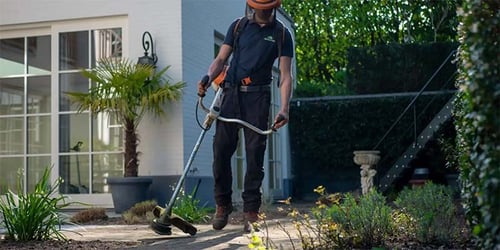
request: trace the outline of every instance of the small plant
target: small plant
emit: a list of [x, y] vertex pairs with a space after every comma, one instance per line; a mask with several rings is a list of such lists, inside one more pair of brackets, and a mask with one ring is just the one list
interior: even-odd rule
[[[392, 209], [386, 205], [385, 197], [381, 194], [373, 190], [367, 194], [356, 199], [351, 193], [342, 194], [338, 193], [328, 194], [323, 186], [319, 186], [313, 191], [320, 195], [316, 203], [316, 206], [311, 209], [310, 213], [302, 213], [294, 208], [290, 208], [289, 215], [301, 241], [301, 246], [303, 250], [316, 249], [338, 249], [367, 248], [383, 246], [393, 232], [392, 221]], [[291, 238], [289, 232], [282, 226], [278, 223], [282, 230]], [[288, 199], [286, 204], [290, 204]]]
[[386, 203], [385, 197], [381, 194], [374, 190], [372, 190], [359, 198], [358, 202], [351, 193], [346, 193], [341, 202], [333, 204], [328, 210], [328, 215], [334, 222], [338, 224], [348, 237], [344, 237], [349, 245], [353, 247], [358, 247], [369, 248], [383, 246], [388, 238], [393, 233], [392, 220], [392, 209]]
[[22, 186], [22, 173], [18, 174], [17, 194], [9, 189], [5, 196], [5, 200], [0, 198], [0, 210], [3, 217], [3, 223], [7, 231], [8, 238], [18, 241], [30, 241], [37, 240], [41, 241], [50, 239], [67, 240], [66, 236], [59, 231], [60, 225], [64, 222], [59, 210], [72, 204], [73, 203], [66, 203], [64, 196], [56, 195], [62, 179], [60, 178], [51, 185], [49, 183], [51, 168], [46, 168], [43, 173], [42, 178], [36, 183], [34, 192], [26, 194], [24, 194]]
[[[269, 225], [266, 219], [266, 213], [262, 212], [258, 214], [258, 220], [251, 224], [251, 231], [248, 237], [250, 241], [248, 245], [249, 249], [265, 250], [284, 249], [280, 244], [279, 248], [270, 238]], [[283, 224], [276, 220], [277, 227], [284, 231], [288, 237], [291, 243], [292, 249], [295, 249], [294, 243], [289, 233], [286, 229]], [[282, 211], [283, 211], [281, 207], [277, 209]], [[259, 236], [258, 232], [261, 232]], [[289, 198], [287, 201], [289, 202]]]
[[408, 240], [406, 239], [414, 239], [415, 237], [415, 233], [414, 219], [410, 216], [408, 214], [404, 213], [399, 210], [395, 209], [392, 214], [392, 218], [394, 231], [394, 240], [404, 242]]
[[[339, 204], [341, 196], [340, 194], [328, 194], [323, 186], [320, 186], [313, 190], [320, 195], [315, 207], [313, 207], [309, 213], [302, 213], [297, 209], [292, 207], [289, 199], [284, 203], [290, 205], [288, 215], [291, 219], [294, 227], [298, 234], [300, 240], [301, 248], [305, 250], [320, 249], [349, 249], [348, 240], [349, 236], [340, 226], [340, 225], [332, 220], [328, 213], [328, 209], [330, 205]], [[291, 236], [287, 229], [279, 223], [278, 225], [288, 236], [295, 250]]]
[[428, 243], [451, 244], [456, 237], [458, 232], [457, 227], [458, 223], [455, 217], [455, 205], [454, 205], [451, 191], [448, 187], [428, 182], [424, 186], [412, 189], [406, 188], [401, 192], [395, 201], [395, 203], [399, 208], [402, 213], [407, 215], [411, 218], [410, 225], [406, 230], [413, 234], [416, 240], [423, 243]]
[[78, 107], [78, 112], [83, 112], [90, 111], [92, 115], [96, 115], [100, 113], [106, 113], [117, 117], [122, 126], [125, 137], [124, 150], [124, 177], [138, 177], [139, 153], [137, 150], [139, 143], [138, 126], [147, 112], [158, 117], [165, 114], [166, 110], [166, 104], [170, 102], [180, 100], [182, 95], [182, 90], [185, 86], [185, 82], [170, 83], [170, 79], [166, 78], [165, 75], [169, 67], [156, 71], [154, 66], [150, 65], [138, 64], [127, 58], [118, 58], [110, 57], [100, 59], [94, 68], [87, 70], [82, 70], [83, 76], [91, 80], [95, 83], [88, 91], [80, 92], [68, 92], [66, 93]]
[[250, 235], [250, 244], [249, 242], [248, 247], [249, 249], [264, 250], [269, 250], [265, 245], [263, 242], [262, 238], [253, 231], [252, 231]]
[[87, 209], [78, 212], [70, 218], [70, 221], [74, 223], [85, 223], [102, 220], [106, 220], [109, 218], [108, 217], [104, 208], [94, 207]]
[[179, 216], [184, 219], [188, 222], [193, 223], [199, 223], [203, 222], [204, 223], [209, 222], [210, 218], [209, 214], [211, 210], [204, 206], [199, 205], [200, 201], [193, 196], [196, 192], [196, 188], [190, 195], [185, 194], [185, 191], [182, 189], [179, 194], [179, 195], [176, 199], [175, 204], [172, 210], [173, 213]]
[[134, 224], [141, 223], [150, 222], [153, 220], [154, 216], [152, 211], [157, 204], [157, 202], [153, 200], [150, 200], [146, 201], [140, 202], [136, 204], [128, 210], [123, 213], [123, 217], [126, 223], [129, 224]]

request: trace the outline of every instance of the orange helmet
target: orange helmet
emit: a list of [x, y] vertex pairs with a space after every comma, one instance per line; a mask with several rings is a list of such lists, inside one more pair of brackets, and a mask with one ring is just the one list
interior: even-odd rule
[[259, 9], [263, 10], [272, 9], [280, 7], [281, 3], [281, 0], [247, 0], [247, 4], [252, 8], [255, 9]]

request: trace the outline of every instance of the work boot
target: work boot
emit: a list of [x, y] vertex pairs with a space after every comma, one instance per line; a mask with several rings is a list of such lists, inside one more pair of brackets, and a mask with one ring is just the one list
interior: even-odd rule
[[253, 226], [254, 230], [255, 231], [259, 231], [255, 224], [257, 222], [258, 218], [258, 212], [245, 212], [244, 215], [244, 227], [243, 229], [245, 233], [250, 233]]
[[229, 214], [233, 211], [233, 209], [232, 205], [226, 206], [221, 206], [217, 205], [216, 208], [216, 212], [212, 221], [212, 223], [213, 229], [217, 230], [221, 230], [226, 226], [228, 222], [228, 218]]

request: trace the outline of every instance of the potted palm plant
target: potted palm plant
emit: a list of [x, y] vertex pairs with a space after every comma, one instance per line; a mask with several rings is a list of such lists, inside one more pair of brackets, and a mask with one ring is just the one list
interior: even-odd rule
[[[122, 58], [105, 58], [98, 61], [97, 66], [89, 70], [82, 70], [82, 74], [93, 82], [87, 93], [71, 92], [67, 93], [69, 97], [78, 107], [78, 112], [89, 111], [94, 115], [103, 112], [115, 117], [122, 126], [124, 134], [124, 178], [108, 178], [107, 182], [110, 186], [116, 213], [120, 213], [128, 209], [136, 203], [147, 198], [145, 196], [148, 188], [151, 183], [151, 178], [145, 178], [138, 177], [139, 162], [137, 149], [139, 141], [137, 129], [144, 115], [149, 112], [156, 116], [165, 115], [164, 105], [169, 102], [180, 100], [182, 93], [182, 88], [186, 86], [184, 82], [170, 83], [164, 76], [169, 67], [156, 71], [154, 65], [137, 64], [128, 59]], [[139, 189], [127, 187], [132, 183], [141, 186], [143, 190], [133, 195]], [[127, 201], [123, 199], [135, 197], [135, 200]]]

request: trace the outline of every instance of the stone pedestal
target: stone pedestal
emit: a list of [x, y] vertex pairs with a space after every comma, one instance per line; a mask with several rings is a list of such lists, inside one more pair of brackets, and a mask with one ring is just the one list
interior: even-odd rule
[[380, 151], [367, 150], [365, 151], [354, 151], [354, 162], [359, 165], [360, 165], [361, 171], [360, 170], [361, 182], [362, 194], [368, 193], [373, 187], [373, 178], [377, 172], [376, 170], [372, 169], [372, 166], [376, 165], [380, 159]]

